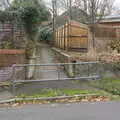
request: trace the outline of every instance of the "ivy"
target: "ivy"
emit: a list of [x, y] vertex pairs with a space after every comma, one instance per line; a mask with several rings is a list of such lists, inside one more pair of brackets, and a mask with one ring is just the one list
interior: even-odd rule
[[38, 29], [38, 25], [40, 20], [39, 19], [39, 13], [37, 9], [38, 8], [32, 7], [26, 7], [28, 8], [24, 8], [21, 12], [21, 19], [24, 24], [26, 30], [29, 36], [29, 39], [32, 40], [33, 40], [36, 33]]
[[17, 11], [0, 11], [0, 22], [5, 23], [3, 22], [11, 21], [15, 21], [16, 17], [17, 19], [18, 17], [19, 16]]
[[28, 39], [33, 41], [35, 36], [36, 36], [36, 34], [38, 30], [39, 26], [42, 21], [46, 21], [50, 15], [49, 10], [48, 12], [46, 8], [45, 7], [45, 6], [38, 5], [38, 3], [32, 0], [31, 1], [30, 3], [30, 0], [26, 1], [18, 2], [16, 0], [16, 4], [14, 1], [14, 5], [10, 8], [6, 10], [2, 11], [0, 11], [0, 22], [4, 23], [5, 22], [9, 21], [17, 24], [23, 24], [25, 28], [28, 38]]

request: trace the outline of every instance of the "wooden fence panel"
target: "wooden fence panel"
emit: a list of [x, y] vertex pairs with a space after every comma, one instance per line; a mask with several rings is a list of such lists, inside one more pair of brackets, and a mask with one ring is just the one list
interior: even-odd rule
[[56, 43], [60, 44], [57, 46], [61, 49], [70, 50], [71, 48], [74, 49], [81, 49], [85, 48], [83, 49], [88, 49], [88, 28], [83, 25], [82, 26], [71, 23], [71, 24], [69, 23], [67, 24], [66, 24], [63, 26], [57, 29], [58, 33], [59, 39], [56, 38]]

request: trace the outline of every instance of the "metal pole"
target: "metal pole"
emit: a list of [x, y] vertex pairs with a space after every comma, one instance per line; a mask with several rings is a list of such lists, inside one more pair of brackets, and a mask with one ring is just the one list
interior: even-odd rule
[[12, 93], [15, 98], [16, 93], [15, 88], [15, 83], [16, 85], [15, 80], [15, 67], [13, 67], [12, 70]]
[[57, 4], [56, 0], [52, 0], [52, 4], [53, 12], [53, 44], [55, 44], [55, 30], [56, 26], [55, 21], [57, 14]]
[[57, 69], [58, 75], [58, 80], [60, 80], [60, 74], [59, 65], [57, 65]]
[[[60, 69], [61, 65], [57, 65], [58, 77], [58, 83], [61, 79], [60, 78]], [[61, 93], [59, 83], [57, 86], [57, 95], [60, 96], [63, 94]]]
[[88, 78], [90, 76], [90, 72], [89, 63], [88, 66]]

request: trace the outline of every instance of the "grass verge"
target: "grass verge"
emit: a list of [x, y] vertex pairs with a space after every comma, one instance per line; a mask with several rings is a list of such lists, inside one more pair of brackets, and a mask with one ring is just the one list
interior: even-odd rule
[[21, 98], [28, 98], [26, 97], [33, 98], [47, 97], [51, 97], [64, 96], [69, 96], [80, 95], [95, 94], [99, 94], [98, 91], [90, 90], [86, 90], [72, 89], [65, 89], [61, 90], [53, 89], [44, 89], [40, 91], [40, 94], [26, 95], [28, 94], [22, 94], [16, 97]]
[[109, 94], [110, 95], [111, 93], [111, 96], [117, 100], [120, 100], [120, 78], [108, 78], [110, 79], [105, 79], [98, 81], [93, 81], [91, 82], [90, 80], [89, 85], [93, 85], [92, 86], [97, 88], [100, 89], [100, 92], [103, 91]]

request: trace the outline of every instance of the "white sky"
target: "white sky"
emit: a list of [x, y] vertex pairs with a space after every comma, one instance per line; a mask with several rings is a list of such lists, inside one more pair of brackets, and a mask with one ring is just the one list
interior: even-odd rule
[[120, 8], [120, 0], [115, 0], [115, 7]]
[[[115, 0], [115, 4], [114, 2], [115, 7], [120, 7], [120, 0]], [[53, 0], [43, 0], [48, 3], [52, 1]]]
[[[120, 0], [115, 0], [114, 6], [120, 9]], [[45, 1], [47, 3], [49, 3], [53, 0], [42, 0]], [[9, 0], [12, 1], [14, 0]], [[2, 0], [0, 0], [0, 1], [1, 1]]]
[[[115, 0], [115, 3], [114, 4], [117, 8], [120, 7], [120, 0]], [[53, 0], [42, 0], [47, 2], [48, 2], [48, 3], [52, 1]], [[9, 0], [12, 1], [14, 0]], [[2, 0], [0, 0], [0, 1], [1, 1]]]

